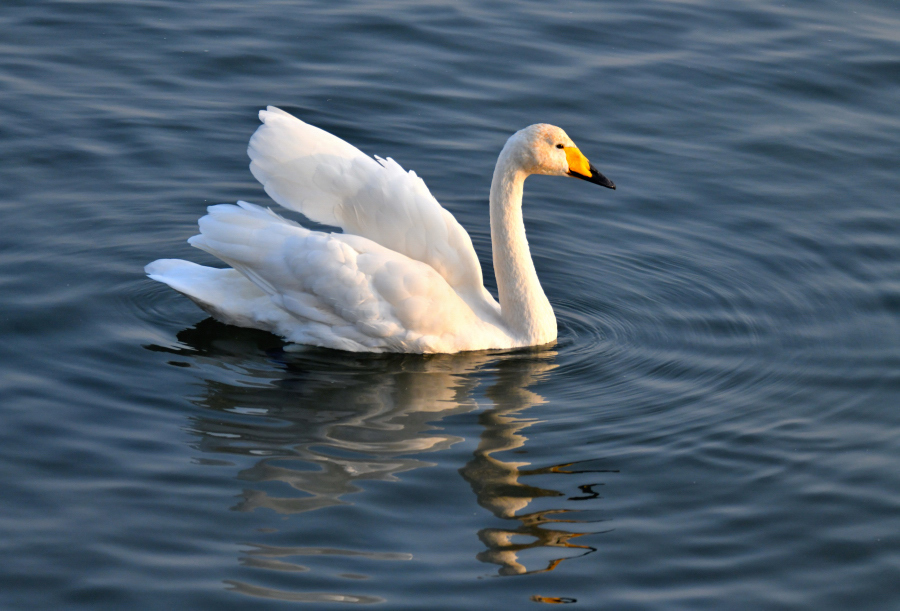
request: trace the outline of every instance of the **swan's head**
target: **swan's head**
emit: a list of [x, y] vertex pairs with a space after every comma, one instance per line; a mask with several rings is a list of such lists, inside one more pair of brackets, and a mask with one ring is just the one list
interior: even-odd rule
[[535, 124], [521, 130], [511, 137], [504, 148], [512, 155], [523, 170], [530, 174], [541, 174], [574, 177], [612, 189], [616, 189], [615, 184], [598, 171], [579, 150], [574, 143], [561, 128], [547, 124]]

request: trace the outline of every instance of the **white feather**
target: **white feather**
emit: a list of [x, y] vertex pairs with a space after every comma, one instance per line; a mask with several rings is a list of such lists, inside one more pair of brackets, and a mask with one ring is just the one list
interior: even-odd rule
[[226, 323], [268, 330], [292, 342], [354, 351], [427, 353], [506, 348], [546, 343], [556, 338], [556, 318], [541, 288], [530, 257], [521, 216], [522, 184], [528, 174], [538, 172], [560, 175], [567, 171], [567, 155], [561, 145], [575, 147], [561, 129], [544, 125], [530, 126], [510, 138], [500, 155], [491, 190], [491, 222], [495, 267], [503, 310], [483, 287], [481, 270], [468, 234], [432, 196], [422, 180], [390, 159], [369, 158], [353, 146], [274, 107], [260, 112], [261, 126], [250, 140], [251, 171], [275, 201], [320, 223], [341, 227], [345, 233], [314, 232], [265, 208], [244, 202], [211, 206], [199, 222], [200, 233], [188, 241], [230, 265], [231, 269], [214, 269], [179, 260], [158, 260], [145, 267], [148, 276], [185, 294], [207, 312]]
[[[443, 333], [449, 324], [452, 328], [478, 330], [486, 349], [502, 335], [499, 329], [481, 320], [432, 267], [358, 236], [311, 231], [264, 208], [241, 201], [236, 205], [213, 205], [199, 222], [201, 233], [188, 241], [230, 265], [233, 270], [212, 270], [184, 262], [168, 260], [153, 262], [147, 270], [151, 277], [182, 291], [205, 309], [228, 322], [241, 321], [247, 326], [262, 326], [292, 341], [359, 351], [452, 352], [460, 350], [457, 337]], [[229, 286], [217, 283], [218, 277], [229, 281]], [[281, 313], [272, 316], [273, 308]]]
[[412, 172], [408, 173], [392, 159], [370, 158], [348, 143], [277, 108], [271, 106], [259, 114], [262, 125], [251, 138], [248, 150], [251, 171], [273, 200], [285, 207], [302, 213], [313, 221], [340, 227], [347, 233], [365, 237], [389, 249], [429, 265], [458, 290], [480, 293], [483, 281], [481, 269], [470, 238], [455, 218], [436, 201], [422, 180]]

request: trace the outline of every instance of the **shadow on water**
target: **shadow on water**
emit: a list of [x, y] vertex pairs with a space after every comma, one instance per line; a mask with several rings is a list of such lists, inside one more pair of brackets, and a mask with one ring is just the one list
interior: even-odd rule
[[[522, 476], [552, 476], [589, 472], [569, 465], [523, 470], [528, 463], [506, 461], [498, 455], [519, 449], [529, 440], [522, 432], [538, 421], [522, 417], [524, 411], [545, 401], [529, 388], [557, 366], [555, 349], [447, 355], [364, 355], [312, 348], [286, 353], [280, 340], [266, 333], [226, 326], [209, 319], [179, 333], [177, 347], [146, 346], [151, 350], [178, 356], [170, 364], [183, 367], [206, 366], [228, 371], [228, 376], [204, 375], [204, 390], [193, 402], [204, 410], [191, 418], [191, 429], [198, 437], [197, 448], [207, 455], [202, 464], [231, 465], [230, 458], [253, 461], [236, 476], [247, 485], [232, 509], [246, 513], [264, 507], [284, 516], [350, 504], [366, 480], [396, 481], [398, 474], [436, 464], [426, 458], [464, 440], [435, 426], [444, 418], [485, 408], [477, 417], [482, 429], [476, 451], [459, 472], [474, 491], [477, 503], [510, 526], [481, 528], [476, 534], [485, 547], [476, 559], [498, 565], [500, 576], [553, 571], [563, 560], [591, 553], [595, 548], [574, 542], [586, 533], [576, 525], [592, 522], [577, 518], [579, 511], [558, 506], [528, 511], [534, 500], [567, 497], [561, 491], [520, 483]], [[286, 559], [307, 556], [361, 556], [373, 560], [412, 560], [412, 554], [368, 552], [344, 549], [251, 544], [239, 563], [249, 567], [301, 574], [311, 569]], [[228, 580], [228, 587], [248, 595], [304, 602], [379, 602], [380, 597], [284, 591]], [[571, 502], [598, 497], [590, 486], [581, 486], [582, 496], [563, 499]]]

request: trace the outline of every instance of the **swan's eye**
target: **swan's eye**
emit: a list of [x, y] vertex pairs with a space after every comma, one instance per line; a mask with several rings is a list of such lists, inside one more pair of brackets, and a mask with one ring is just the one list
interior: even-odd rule
[[556, 147], [558, 149], [563, 149], [564, 147], [564, 145], [562, 144], [557, 144]]

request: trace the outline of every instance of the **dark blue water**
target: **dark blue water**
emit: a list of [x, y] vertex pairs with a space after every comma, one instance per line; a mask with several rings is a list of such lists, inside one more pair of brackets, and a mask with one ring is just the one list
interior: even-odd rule
[[[569, 602], [586, 609], [900, 609], [900, 150], [900, 7], [888, 1], [661, 2], [185, 2], [147, 0], [126, 2], [4, 2], [0, 11], [0, 607], [7, 609], [276, 609], [372, 602], [388, 609], [524, 609], [545, 602]], [[525, 217], [538, 273], [560, 321], [560, 340], [553, 348], [493, 355], [371, 356], [314, 349], [288, 354], [278, 337], [214, 323], [182, 296], [143, 277], [142, 265], [161, 256], [217, 263], [186, 244], [207, 205], [241, 199], [272, 206], [247, 169], [246, 143], [268, 103], [416, 171], [471, 234], [492, 290], [487, 196], [495, 158], [509, 134], [535, 121], [561, 125], [619, 189], [612, 193], [575, 180], [535, 177], [526, 182]]]

